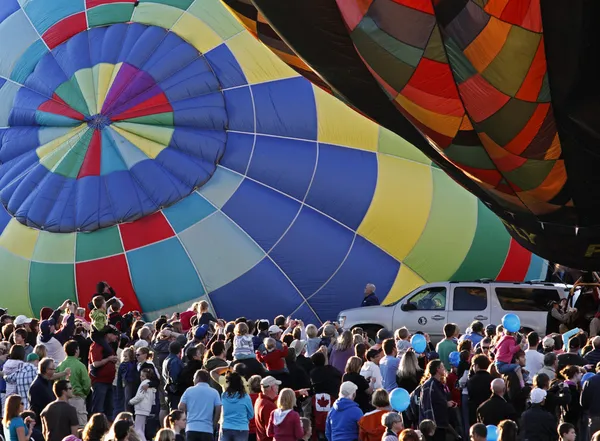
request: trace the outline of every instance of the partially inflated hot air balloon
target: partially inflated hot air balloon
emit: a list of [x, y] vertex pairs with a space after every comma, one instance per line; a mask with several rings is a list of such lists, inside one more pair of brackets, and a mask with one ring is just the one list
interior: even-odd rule
[[36, 315], [42, 306], [58, 306], [66, 296], [87, 305], [98, 281], [108, 281], [129, 310], [141, 310], [149, 318], [185, 308], [198, 299], [207, 299], [218, 315], [229, 319], [243, 315], [257, 319], [286, 313], [313, 323], [334, 318], [341, 309], [359, 305], [366, 282], [376, 283], [379, 295], [391, 302], [425, 281], [495, 277], [507, 280], [539, 279], [546, 271], [545, 262], [513, 241], [487, 207], [456, 184], [409, 143], [358, 114], [296, 73], [248, 33], [217, 0], [139, 1], [6, 0], [0, 3], [0, 180], [0, 305], [15, 314]]
[[580, 0], [568, 3], [536, 0], [305, 0], [223, 0], [252, 31], [281, 58], [299, 71], [313, 70], [328, 89], [368, 116], [412, 142], [501, 217], [510, 234], [525, 247], [549, 259], [580, 269], [600, 269], [600, 173], [600, 87], [595, 74], [600, 43], [596, 36], [600, 3]]

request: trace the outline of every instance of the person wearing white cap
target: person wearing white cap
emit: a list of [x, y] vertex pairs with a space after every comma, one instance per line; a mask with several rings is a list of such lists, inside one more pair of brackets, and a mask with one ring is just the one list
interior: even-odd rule
[[[276, 349], [278, 350], [282, 350], [283, 348], [283, 344], [281, 341], [281, 336], [283, 332], [279, 327], [275, 325], [271, 325], [268, 329], [268, 333], [269, 337], [274, 339], [276, 343]], [[266, 352], [266, 348], [264, 344], [264, 340], [263, 339], [263, 344], [262, 342], [257, 351], [262, 353]]]
[[273, 438], [268, 437], [267, 432], [268, 425], [271, 413], [277, 408], [275, 403], [277, 399], [281, 382], [272, 376], [266, 376], [261, 381], [261, 392], [254, 405], [254, 409], [257, 441], [271, 441]]
[[29, 325], [32, 321], [32, 319], [27, 317], [24, 315], [20, 315], [15, 318], [14, 323], [15, 327], [21, 327], [25, 328], [29, 333], [30, 330]]
[[522, 439], [529, 440], [552, 440], [556, 439], [556, 435], [557, 421], [555, 417], [543, 407], [547, 394], [545, 390], [538, 388], [534, 388], [530, 394], [531, 407], [522, 414], [521, 421], [519, 425], [519, 429], [522, 435]]
[[330, 441], [354, 441], [358, 439], [358, 421], [362, 418], [363, 413], [358, 405], [354, 400], [358, 387], [350, 381], [346, 381], [341, 384], [339, 392], [339, 397], [335, 402], [327, 417], [326, 424], [326, 438]]

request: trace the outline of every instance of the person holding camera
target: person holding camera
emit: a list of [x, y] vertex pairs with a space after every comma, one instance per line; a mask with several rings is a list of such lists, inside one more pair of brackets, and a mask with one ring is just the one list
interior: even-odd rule
[[[43, 320], [40, 324], [40, 332], [37, 337], [37, 344], [43, 344], [47, 350], [47, 357], [54, 359], [56, 363], [61, 363], [67, 356], [64, 350], [63, 345], [73, 336], [75, 329], [75, 313], [77, 306], [73, 301], [66, 299], [59, 308], [54, 311], [49, 319]], [[61, 315], [64, 309], [68, 315], [65, 326], [60, 327], [62, 322]]]

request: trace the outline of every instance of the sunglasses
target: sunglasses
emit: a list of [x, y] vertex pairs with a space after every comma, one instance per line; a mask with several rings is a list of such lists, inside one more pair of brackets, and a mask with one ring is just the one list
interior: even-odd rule
[[488, 350], [491, 348], [488, 346], [482, 346], [482, 348], [481, 346], [482, 350]]

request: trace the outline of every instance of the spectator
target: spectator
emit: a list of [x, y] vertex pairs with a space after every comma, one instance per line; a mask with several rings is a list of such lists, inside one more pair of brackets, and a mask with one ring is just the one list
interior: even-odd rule
[[257, 441], [272, 441], [272, 436], [269, 436], [267, 431], [271, 413], [277, 409], [275, 402], [278, 396], [281, 381], [276, 380], [273, 376], [267, 376], [261, 380], [261, 392], [254, 405], [254, 410]]
[[551, 384], [550, 380], [546, 374], [539, 374], [534, 377], [533, 383], [534, 387], [541, 389], [547, 392], [544, 401], [543, 407], [553, 415], [557, 415], [558, 406], [564, 406], [570, 403], [571, 399], [570, 391], [569, 387], [563, 387], [566, 386], [562, 382]]
[[521, 421], [519, 425], [521, 433], [521, 438], [528, 441], [553, 441], [557, 439], [557, 422], [555, 417], [543, 407], [547, 393], [544, 389], [534, 388], [531, 392], [530, 398], [531, 402], [531, 407], [522, 414]]
[[52, 379], [56, 370], [56, 365], [54, 360], [50, 358], [44, 358], [39, 362], [38, 369], [38, 375], [31, 385], [28, 394], [29, 408], [36, 413], [36, 422], [41, 425], [41, 421], [39, 417], [43, 409], [56, 398], [52, 389]]
[[593, 349], [584, 356], [587, 363], [596, 366], [600, 361], [600, 336], [595, 336], [591, 341]]
[[[555, 379], [556, 377], [557, 359], [557, 355], [553, 352], [549, 352], [544, 355], [544, 362], [543, 360], [544, 365], [542, 369], [537, 374], [546, 374], [551, 381]], [[530, 375], [536, 375], [531, 373], [530, 373]]]
[[185, 435], [185, 430], [187, 422], [186, 413], [179, 410], [172, 411], [165, 417], [164, 426], [169, 428], [174, 431], [175, 435], [175, 441], [185, 441], [185, 437], [181, 434], [184, 433]]
[[488, 400], [481, 404], [477, 410], [477, 421], [487, 426], [489, 425], [493, 425], [497, 426], [502, 420], [509, 419], [516, 419], [517, 415], [516, 411], [513, 405], [507, 402], [504, 397], [506, 389], [504, 380], [500, 379], [496, 379], [491, 382], [492, 395]]
[[557, 430], [558, 431], [559, 439], [562, 441], [575, 441], [576, 439], [576, 433], [575, 426], [572, 424], [567, 422], [563, 422], [565, 423], [560, 424]]
[[382, 441], [394, 441], [398, 439], [398, 434], [404, 429], [402, 420], [401, 415], [395, 412], [387, 412], [382, 416], [381, 421], [381, 425], [385, 427], [385, 432], [382, 438]]
[[180, 390], [180, 376], [183, 370], [184, 366], [179, 354], [181, 353], [182, 347], [180, 343], [176, 341], [172, 341], [169, 346], [169, 355], [163, 362], [162, 368], [163, 378], [167, 402], [170, 411], [177, 409], [183, 390]]
[[315, 394], [327, 393], [331, 398], [337, 396], [341, 382], [342, 375], [337, 369], [330, 365], [326, 364], [326, 355], [321, 351], [311, 355], [311, 360], [315, 367], [309, 374], [312, 386]]
[[[67, 357], [62, 345], [72, 337], [75, 329], [75, 319], [74, 312], [76, 305], [70, 300], [65, 300], [61, 306], [56, 310], [52, 312], [51, 317], [47, 320], [43, 320], [40, 324], [40, 333], [37, 338], [37, 344], [43, 344], [47, 350], [47, 357], [54, 359], [58, 364]], [[60, 331], [57, 331], [57, 325], [61, 323], [61, 318], [62, 310], [66, 310], [68, 316], [65, 324]]]
[[451, 366], [449, 360], [449, 354], [457, 350], [457, 344], [455, 339], [459, 332], [457, 325], [450, 323], [445, 324], [443, 329], [444, 335], [444, 339], [440, 342], [438, 344], [436, 348], [439, 358], [443, 363], [446, 370], [450, 372]]
[[517, 425], [514, 421], [510, 420], [504, 420], [499, 423], [497, 430], [498, 437], [498, 441], [517, 441], [518, 429]]
[[[33, 347], [27, 342], [28, 332], [25, 328], [18, 328], [13, 332], [14, 344], [23, 347], [25, 351], [25, 357], [26, 357], [33, 352]], [[32, 319], [26, 319], [25, 316], [18, 316], [15, 322], [15, 326], [18, 323], [22, 323], [23, 318], [30, 321], [25, 323], [27, 327], [31, 320]]]
[[5, 404], [3, 419], [3, 425], [9, 438], [5, 441], [26, 441], [30, 439], [35, 425], [35, 420], [30, 417], [24, 419], [20, 416], [24, 406], [20, 395], [15, 394], [7, 397]]
[[395, 342], [393, 339], [389, 338], [384, 341], [382, 347], [385, 355], [380, 362], [380, 366], [383, 382], [383, 388], [390, 392], [398, 387], [397, 378], [397, 373], [400, 361], [397, 357], [397, 350]]
[[[92, 387], [92, 396], [91, 413], [104, 413], [109, 416], [112, 416], [113, 401], [112, 392], [112, 384], [116, 374], [116, 364], [118, 359], [114, 352], [106, 354], [101, 344], [93, 342], [90, 348], [89, 361], [90, 359], [90, 371]], [[104, 331], [104, 338], [108, 346], [118, 341], [120, 333], [114, 326], [107, 326]]]
[[456, 407], [457, 403], [447, 400], [447, 390], [443, 383], [446, 375], [446, 371], [442, 360], [433, 360], [428, 363], [426, 372], [429, 378], [423, 385], [420, 394], [420, 410], [419, 421], [426, 419], [430, 419], [436, 422], [437, 428], [432, 440], [439, 441], [444, 441], [449, 427], [449, 413], [448, 409], [451, 407]]
[[45, 441], [62, 441], [66, 436], [73, 435], [77, 437], [79, 426], [79, 422], [77, 412], [75, 408], [69, 404], [69, 399], [73, 398], [73, 389], [70, 383], [66, 380], [59, 380], [54, 383], [53, 388], [56, 400], [47, 405], [40, 415], [42, 423], [44, 437]]
[[21, 397], [24, 408], [29, 408], [28, 392], [38, 373], [38, 368], [39, 358], [36, 353], [32, 353], [27, 356], [26, 363], [22, 365], [19, 370], [9, 375], [6, 375], [6, 380], [16, 384], [16, 394]]
[[581, 346], [580, 340], [578, 334], [569, 339], [568, 344], [568, 352], [566, 352], [557, 356], [557, 372], [561, 372], [564, 368], [570, 365], [583, 367], [588, 363], [586, 359], [579, 354]]
[[[227, 367], [226, 354], [225, 345], [223, 341], [216, 341], [211, 344], [210, 351], [213, 355], [204, 363], [204, 367], [208, 372], [212, 372], [215, 369], [221, 367]], [[220, 395], [222, 393], [222, 389], [217, 382], [210, 380], [210, 386], [214, 388]]]
[[92, 415], [84, 428], [82, 435], [82, 441], [103, 441], [105, 434], [109, 431], [110, 427], [108, 420], [104, 414], [97, 413]]
[[481, 341], [485, 337], [484, 332], [484, 326], [482, 322], [478, 321], [473, 321], [470, 326], [470, 332], [469, 332], [462, 336], [460, 340], [470, 340], [475, 348]]
[[135, 429], [141, 436], [143, 441], [145, 441], [145, 435], [147, 419], [151, 415], [155, 400], [157, 391], [155, 387], [151, 387], [151, 380], [154, 379], [155, 373], [153, 369], [149, 368], [144, 368], [140, 373], [141, 382], [136, 394], [129, 402], [129, 404], [134, 406], [135, 422]]
[[525, 352], [526, 358], [526, 363], [525, 368], [529, 373], [529, 384], [531, 384], [533, 376], [539, 372], [543, 368], [544, 364], [544, 354], [543, 354], [537, 350], [539, 345], [540, 341], [539, 335], [535, 332], [530, 332], [527, 336], [528, 348]]
[[471, 363], [473, 374], [470, 378], [468, 378], [466, 386], [468, 394], [469, 421], [469, 425], [475, 424], [477, 420], [477, 411], [480, 405], [490, 398], [489, 391], [494, 389], [491, 389], [491, 384], [493, 380], [492, 376], [488, 371], [490, 360], [485, 356], [480, 354], [472, 358]]
[[186, 438], [187, 441], [214, 441], [214, 432], [219, 420], [221, 412], [221, 401], [218, 392], [209, 385], [210, 374], [205, 370], [198, 370], [194, 377], [194, 386], [186, 390], [182, 396], [179, 405], [179, 410], [187, 413]]
[[417, 354], [412, 350], [410, 350], [404, 354], [399, 364], [397, 375], [398, 376], [397, 381], [399, 387], [404, 388], [407, 392], [412, 393], [420, 383], [424, 373], [418, 363]]
[[362, 441], [380, 441], [385, 433], [385, 428], [381, 423], [383, 415], [391, 411], [389, 400], [389, 394], [383, 389], [376, 389], [372, 396], [372, 404], [375, 409], [376, 410], [366, 414], [358, 421], [359, 431], [359, 439]]
[[487, 441], [487, 427], [482, 423], [476, 423], [471, 426], [470, 431], [470, 440], [473, 441]]
[[326, 436], [328, 441], [354, 441], [358, 439], [358, 421], [362, 418], [363, 414], [358, 405], [354, 400], [358, 386], [351, 382], [344, 382], [340, 387], [339, 395], [327, 417], [326, 424]]
[[251, 399], [242, 380], [243, 377], [238, 372], [230, 372], [227, 376], [227, 386], [224, 391], [221, 398], [222, 406], [222, 416], [220, 437], [220, 441], [247, 441], [249, 433], [249, 422], [254, 416], [254, 412]]
[[64, 350], [67, 357], [57, 366], [57, 372], [63, 372], [68, 368], [71, 374], [69, 380], [73, 389], [72, 396], [69, 400], [69, 404], [75, 408], [78, 417], [79, 425], [82, 429], [87, 423], [87, 416], [86, 399], [91, 389], [91, 383], [87, 369], [79, 359], [80, 352], [78, 342], [71, 340], [64, 344]]
[[346, 364], [349, 358], [354, 355], [354, 348], [352, 344], [353, 339], [351, 331], [344, 331], [338, 338], [336, 343], [334, 344], [329, 360], [329, 364], [336, 368], [336, 369], [342, 373], [345, 371]]
[[366, 285], [364, 292], [364, 297], [361, 304], [362, 307], [369, 306], [375, 306], [380, 305], [380, 302], [378, 298], [375, 293], [376, 289], [376, 285], [370, 283]]
[[370, 399], [371, 395], [373, 392], [373, 385], [375, 381], [375, 377], [368, 381], [359, 373], [362, 366], [362, 362], [360, 358], [356, 357], [350, 357], [347, 362], [345, 372], [342, 378], [342, 382], [350, 381], [357, 386], [356, 396], [354, 401], [357, 403], [363, 412], [367, 412], [371, 410]]
[[368, 382], [372, 378], [376, 379], [373, 384], [373, 389], [379, 389], [383, 387], [383, 380], [379, 364], [383, 356], [383, 352], [382, 349], [369, 349], [366, 353], [366, 361], [361, 368], [360, 373]]
[[292, 389], [287, 388], [282, 390], [277, 401], [277, 408], [271, 413], [267, 428], [267, 435], [275, 441], [296, 441], [302, 439], [304, 435], [304, 431], [302, 427], [299, 414], [293, 409], [296, 405], [296, 396]]
[[180, 374], [178, 378], [179, 388], [180, 391], [184, 391], [188, 388], [193, 386], [193, 379], [195, 372], [203, 367], [202, 356], [203, 356], [202, 351], [197, 346], [192, 346], [187, 349], [186, 354], [186, 361]]

